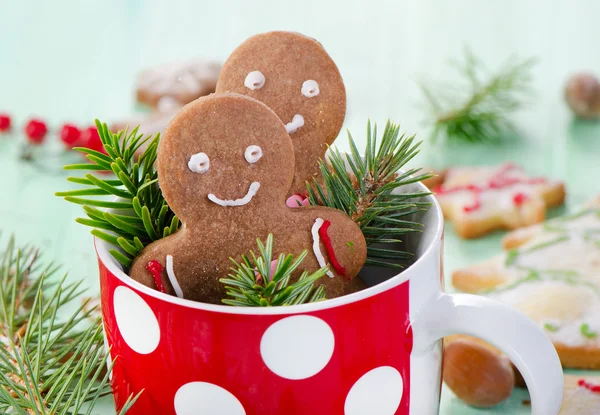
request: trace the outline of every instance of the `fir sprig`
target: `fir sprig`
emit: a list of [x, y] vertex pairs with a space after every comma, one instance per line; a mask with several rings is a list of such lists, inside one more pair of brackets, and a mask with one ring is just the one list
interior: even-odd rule
[[[17, 249], [12, 238], [5, 251], [0, 254], [0, 413], [6, 414], [43, 415], [91, 414], [95, 403], [101, 397], [110, 393], [108, 375], [105, 371], [105, 355], [102, 329], [99, 319], [90, 327], [85, 321], [94, 310], [84, 311], [82, 305], [64, 319], [62, 310], [82, 294], [81, 282], [67, 283], [65, 277], [56, 278], [57, 268], [51, 264], [44, 266], [39, 262], [36, 250], [31, 248]], [[120, 413], [125, 413], [136, 399], [132, 398]]]
[[424, 228], [422, 224], [409, 218], [413, 214], [426, 210], [431, 204], [418, 199], [431, 194], [423, 191], [399, 192], [404, 186], [432, 177], [430, 173], [419, 173], [420, 169], [411, 169], [400, 171], [418, 152], [419, 142], [415, 143], [415, 137], [401, 134], [399, 125], [387, 121], [380, 144], [377, 140], [377, 126], [368, 122], [367, 129], [367, 142], [364, 154], [360, 153], [349, 131], [348, 134], [350, 153], [343, 155], [337, 148], [331, 148], [328, 160], [319, 162], [322, 177], [307, 185], [309, 200], [312, 205], [320, 205], [332, 207], [343, 211], [359, 225], [365, 237], [368, 246], [367, 265], [394, 267], [403, 267], [395, 259], [405, 260], [413, 257], [412, 253], [400, 250], [394, 245], [402, 242], [401, 237], [411, 232], [419, 232]]
[[453, 140], [472, 142], [497, 140], [507, 130], [513, 128], [507, 116], [521, 108], [531, 93], [532, 70], [536, 59], [520, 59], [512, 57], [503, 64], [497, 72], [490, 74], [479, 59], [466, 49], [463, 63], [451, 62], [464, 79], [460, 83], [443, 85], [434, 83], [430, 80], [423, 80], [419, 84], [431, 113], [429, 121], [433, 126], [432, 137], [434, 141], [441, 135]]
[[[90, 163], [64, 166], [66, 170], [95, 171], [111, 172], [117, 177], [113, 179], [102, 178], [89, 173], [81, 177], [68, 177], [68, 181], [86, 186], [82, 189], [55, 193], [69, 201], [83, 206], [88, 218], [78, 218], [77, 222], [94, 228], [90, 233], [122, 249], [111, 249], [112, 255], [127, 268], [131, 265], [132, 259], [149, 243], [174, 233], [180, 227], [180, 222], [167, 204], [158, 185], [158, 177], [154, 164], [156, 160], [159, 135], [143, 137], [136, 128], [129, 133], [125, 130], [118, 133], [112, 133], [105, 124], [96, 120], [97, 129], [104, 147], [105, 153], [86, 148], [74, 149], [85, 154]], [[142, 146], [148, 146], [139, 157], [135, 155]], [[103, 209], [117, 209], [117, 212], [109, 213]], [[88, 196], [100, 196], [100, 198], [88, 198]]]
[[266, 245], [258, 238], [259, 257], [252, 251], [247, 255], [243, 255], [241, 263], [230, 257], [233, 264], [229, 278], [223, 278], [219, 281], [225, 285], [229, 298], [221, 300], [225, 304], [235, 306], [251, 306], [260, 307], [292, 305], [320, 301], [325, 299], [325, 292], [323, 286], [314, 287], [317, 280], [327, 274], [328, 268], [324, 267], [313, 273], [304, 271], [295, 283], [290, 284], [290, 279], [293, 273], [303, 261], [308, 253], [305, 249], [296, 259], [292, 255], [279, 254], [274, 270], [270, 269], [273, 257], [273, 235], [269, 234], [266, 241]]

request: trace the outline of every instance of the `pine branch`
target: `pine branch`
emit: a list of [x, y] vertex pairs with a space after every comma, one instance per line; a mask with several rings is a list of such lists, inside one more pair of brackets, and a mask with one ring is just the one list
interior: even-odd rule
[[219, 281], [225, 285], [227, 295], [232, 298], [222, 299], [223, 304], [235, 306], [255, 306], [260, 307], [292, 305], [320, 301], [325, 299], [325, 293], [323, 285], [315, 287], [315, 283], [328, 272], [328, 268], [324, 267], [311, 274], [307, 271], [303, 272], [296, 283], [290, 284], [290, 280], [293, 273], [306, 257], [308, 250], [304, 250], [296, 259], [291, 255], [280, 254], [275, 265], [272, 265], [273, 235], [269, 234], [265, 245], [257, 238], [257, 243], [260, 255], [257, 257], [254, 252], [250, 250], [250, 257], [243, 254], [241, 264], [230, 258], [233, 264], [229, 278], [223, 278]]
[[[95, 403], [101, 397], [110, 393], [108, 375], [105, 371], [105, 357], [102, 328], [98, 318], [93, 325], [80, 328], [94, 310], [84, 311], [82, 306], [78, 308], [67, 318], [59, 318], [72, 301], [82, 295], [81, 282], [66, 283], [66, 276], [56, 278], [57, 268], [51, 264], [45, 267], [39, 264], [37, 250], [30, 248], [17, 249], [12, 238], [1, 255], [0, 281], [0, 413], [8, 414], [43, 415], [91, 414]], [[121, 413], [125, 413], [136, 398], [132, 398]]]
[[359, 225], [365, 237], [368, 246], [367, 265], [398, 267], [403, 266], [390, 259], [408, 259], [412, 257], [411, 253], [398, 250], [396, 244], [402, 242], [401, 237], [412, 232], [421, 232], [423, 224], [409, 219], [410, 215], [426, 210], [430, 203], [417, 200], [430, 194], [429, 192], [401, 192], [403, 187], [431, 177], [431, 173], [419, 174], [420, 169], [411, 169], [399, 172], [418, 152], [419, 143], [414, 143], [414, 136], [408, 137], [400, 133], [400, 126], [388, 121], [379, 145], [377, 141], [377, 128], [374, 123], [372, 130], [370, 120], [367, 127], [367, 142], [364, 156], [360, 153], [350, 133], [348, 132], [350, 152], [344, 156], [337, 148], [331, 148], [331, 154], [327, 162], [320, 161], [321, 178], [307, 185], [310, 204], [332, 207], [343, 211]]
[[[88, 158], [90, 164], [78, 164], [65, 166], [65, 170], [96, 171], [112, 172], [117, 179], [101, 178], [89, 173], [81, 177], [68, 177], [68, 181], [85, 186], [81, 189], [55, 193], [69, 202], [83, 205], [88, 218], [78, 218], [77, 222], [95, 228], [91, 233], [119, 248], [111, 251], [114, 257], [128, 269], [133, 259], [145, 246], [156, 240], [170, 235], [179, 228], [180, 222], [167, 204], [158, 185], [158, 177], [154, 164], [156, 159], [159, 135], [144, 137], [135, 129], [129, 133], [125, 130], [115, 134], [110, 131], [105, 123], [95, 122], [106, 154], [87, 148], [75, 148]], [[147, 146], [143, 153], [136, 158], [135, 154], [143, 145]], [[109, 213], [102, 209], [118, 209], [120, 213]], [[99, 198], [89, 198], [84, 196], [99, 196]]]
[[[429, 123], [433, 124], [432, 141], [441, 135], [450, 139], [471, 142], [499, 140], [503, 132], [513, 128], [507, 116], [521, 108], [531, 93], [532, 69], [535, 64], [535, 59], [519, 59], [512, 57], [505, 62], [495, 74], [487, 75], [484, 65], [466, 48], [464, 62], [452, 64], [464, 78], [459, 85], [437, 85], [429, 81], [421, 81], [419, 85], [431, 112]], [[464, 91], [469, 91], [466, 96]], [[485, 80], [484, 75], [488, 76]]]

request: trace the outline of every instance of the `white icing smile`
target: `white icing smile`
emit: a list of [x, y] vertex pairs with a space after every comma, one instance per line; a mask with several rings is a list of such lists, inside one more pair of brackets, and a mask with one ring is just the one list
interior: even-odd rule
[[255, 195], [258, 191], [260, 187], [260, 182], [252, 182], [247, 193], [243, 198], [233, 200], [229, 199], [221, 199], [217, 197], [213, 194], [208, 194], [208, 199], [213, 202], [221, 206], [242, 206], [250, 202]]
[[302, 115], [298, 114], [295, 114], [291, 122], [290, 122], [285, 125], [287, 133], [291, 134], [295, 132], [300, 128], [304, 126], [304, 119]]

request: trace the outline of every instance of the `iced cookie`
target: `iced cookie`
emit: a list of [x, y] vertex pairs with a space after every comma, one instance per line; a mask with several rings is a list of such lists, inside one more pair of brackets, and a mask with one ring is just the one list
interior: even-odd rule
[[565, 375], [565, 382], [562, 409], [558, 415], [596, 415], [600, 414], [600, 377], [596, 376]]
[[563, 183], [540, 177], [530, 177], [519, 167], [510, 162], [496, 167], [459, 167], [447, 169], [443, 184], [433, 190], [442, 208], [445, 217], [452, 222], [457, 233], [464, 238], [473, 238], [481, 236], [498, 229], [514, 229], [544, 221], [546, 209], [564, 203], [565, 191]]
[[531, 229], [508, 235], [505, 239], [512, 248], [501, 255], [479, 264], [456, 271], [453, 275], [453, 283], [459, 290], [486, 294], [513, 306], [531, 318], [543, 327], [553, 342], [565, 367], [576, 368], [600, 369], [600, 205], [594, 204], [576, 213], [553, 219]]
[[195, 59], [186, 61], [178, 61], [162, 65], [139, 72], [136, 82], [136, 89], [137, 101], [156, 108], [162, 98], [168, 97], [184, 105], [200, 97], [214, 92], [221, 67], [219, 63]]
[[296, 168], [291, 193], [306, 193], [305, 182], [315, 177], [318, 172], [318, 160], [324, 157], [328, 145], [335, 140], [343, 124], [346, 110], [346, 94], [344, 85], [338, 69], [323, 47], [315, 40], [297, 33], [287, 32], [272, 32], [253, 36], [237, 48], [226, 61], [220, 74], [216, 89], [217, 93], [234, 92], [250, 96], [266, 104], [280, 117], [291, 137], [295, 153]]
[[[453, 285], [459, 290], [488, 296], [513, 306], [543, 327], [556, 348], [562, 364], [565, 368], [600, 369], [600, 197], [577, 212], [511, 232], [504, 239], [505, 252], [486, 261], [454, 272], [452, 277]], [[507, 379], [509, 372], [505, 356], [498, 352], [489, 352], [491, 345], [460, 335], [460, 342], [450, 342], [446, 345], [452, 348], [452, 353], [446, 355], [444, 364], [450, 368], [444, 374], [447, 383], [459, 397], [467, 401], [474, 400], [473, 389], [477, 391], [477, 396], [500, 396], [497, 389], [483, 383], [481, 379]], [[473, 354], [485, 357], [485, 365], [479, 364], [465, 365], [460, 362], [468, 361]], [[467, 379], [472, 389], [457, 384], [456, 379]]]
[[328, 298], [336, 297], [358, 289], [358, 285], [352, 281], [366, 260], [366, 244], [360, 228], [341, 211], [323, 207], [290, 208], [286, 206], [286, 196], [292, 183], [294, 171], [294, 154], [291, 140], [282, 122], [272, 110], [257, 100], [237, 94], [218, 94], [201, 98], [189, 104], [178, 113], [167, 129], [159, 144], [157, 168], [161, 188], [168, 204], [183, 222], [182, 228], [173, 235], [155, 242], [144, 249], [131, 266], [131, 277], [148, 286], [156, 288], [154, 277], [147, 265], [152, 261], [158, 261], [161, 280], [166, 292], [188, 299], [218, 304], [225, 296], [224, 288], [218, 280], [229, 273], [230, 257], [237, 258], [255, 247], [257, 238], [265, 239], [270, 232], [274, 235], [274, 252], [298, 255], [306, 248], [310, 253], [300, 267], [313, 271], [328, 264], [330, 272], [318, 282], [324, 284]]

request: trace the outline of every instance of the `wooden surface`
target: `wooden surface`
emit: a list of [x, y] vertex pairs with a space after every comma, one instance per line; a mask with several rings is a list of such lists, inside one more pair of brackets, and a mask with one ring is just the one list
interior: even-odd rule
[[[452, 145], [424, 143], [422, 155], [413, 163], [443, 167], [458, 163], [473, 164], [495, 163], [510, 160], [523, 164], [531, 173], [550, 175], [567, 181], [568, 205], [576, 205], [600, 191], [600, 125], [592, 122], [574, 122], [562, 101], [562, 87], [568, 74], [582, 69], [600, 72], [600, 55], [598, 51], [600, 3], [593, 0], [483, 2], [479, 1], [335, 1], [311, 0], [299, 2], [273, 1], [256, 2], [242, 1], [128, 1], [108, 0], [101, 2], [0, 0], [0, 112], [11, 112], [19, 130], [29, 116], [43, 116], [55, 129], [65, 120], [87, 125], [96, 117], [106, 122], [132, 113], [135, 109], [132, 89], [135, 73], [144, 67], [181, 58], [197, 56], [224, 60], [239, 43], [252, 34], [277, 29], [298, 31], [319, 39], [338, 64], [348, 90], [347, 126], [359, 143], [363, 142], [367, 118], [382, 124], [389, 118], [402, 124], [406, 131], [427, 139], [421, 98], [415, 81], [423, 76], [453, 77], [446, 59], [459, 56], [464, 46], [468, 46], [493, 69], [511, 54], [536, 57], [540, 60], [534, 71], [536, 95], [532, 105], [514, 117], [520, 132], [499, 145]], [[5, 236], [15, 232], [20, 243], [32, 242], [43, 247], [47, 257], [62, 262], [73, 277], [86, 277], [92, 290], [97, 290], [97, 273], [90, 231], [73, 222], [82, 210], [53, 196], [55, 191], [69, 188], [59, 167], [75, 158], [62, 153], [56, 135], [39, 153], [43, 159], [34, 165], [21, 162], [18, 157], [21, 134], [0, 138], [0, 229]], [[461, 241], [449, 226], [446, 233], [445, 264], [448, 279], [453, 269], [486, 258], [499, 250], [501, 233], [476, 241]], [[465, 407], [446, 389], [443, 394], [442, 414], [529, 413], [526, 391], [517, 391], [507, 403], [488, 412]], [[94, 412], [104, 415], [114, 413], [108, 400]], [[345, 136], [337, 141], [345, 149]]]

